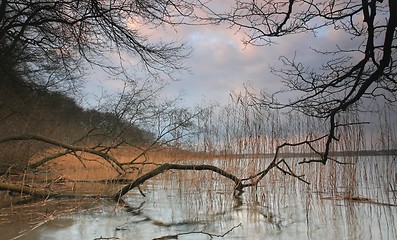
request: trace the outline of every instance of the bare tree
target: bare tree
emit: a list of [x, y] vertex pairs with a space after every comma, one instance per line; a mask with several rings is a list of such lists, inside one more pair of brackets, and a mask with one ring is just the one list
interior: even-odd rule
[[[311, 32], [315, 35], [318, 31], [330, 29], [346, 32], [347, 41], [354, 41], [358, 43], [355, 47], [345, 49], [336, 45], [336, 50], [314, 50], [319, 59], [328, 58], [318, 70], [299, 62], [298, 57], [281, 57], [284, 68], [272, 68], [273, 73], [282, 78], [287, 89], [271, 94], [264, 93], [256, 99], [258, 104], [264, 105], [276, 109], [288, 109], [301, 112], [309, 116], [326, 120], [329, 126], [326, 134], [317, 140], [325, 141], [324, 149], [312, 149], [321, 157], [314, 162], [326, 163], [329, 157], [332, 142], [339, 139], [337, 130], [344, 127], [361, 123], [362, 122], [343, 121], [343, 114], [349, 111], [365, 110], [362, 103], [364, 99], [381, 100], [390, 103], [396, 103], [397, 83], [396, 79], [397, 55], [397, 3], [392, 0], [385, 1], [379, 0], [355, 0], [351, 1], [341, 0], [308, 1], [304, 0], [274, 1], [276, 0], [250, 1], [236, 0], [233, 9], [226, 13], [218, 13], [204, 6], [204, 10], [211, 16], [207, 20], [217, 23], [227, 22], [245, 33], [244, 43], [257, 46], [271, 45], [278, 38], [289, 35]], [[287, 102], [281, 102], [278, 97], [289, 92], [298, 97]], [[311, 144], [312, 142], [305, 141], [301, 144]]]
[[[88, 153], [92, 156], [96, 156], [105, 161], [115, 170], [121, 174], [131, 170], [135, 170], [148, 163], [139, 159], [146, 157], [149, 152], [169, 146], [176, 143], [179, 149], [178, 141], [189, 135], [194, 129], [193, 120], [200, 112], [194, 113], [187, 109], [180, 109], [176, 107], [179, 98], [168, 100], [162, 99], [160, 92], [164, 86], [153, 86], [149, 80], [141, 83], [135, 82], [126, 82], [122, 92], [117, 96], [106, 96], [107, 100], [96, 110], [91, 110], [77, 113], [75, 117], [80, 122], [71, 126], [65, 126], [63, 134], [58, 135], [26, 131], [7, 134], [0, 138], [0, 143], [20, 141], [38, 141], [57, 147], [56, 151], [52, 150], [51, 154], [45, 153], [44, 157], [30, 164], [30, 168], [35, 168], [65, 155], [72, 155], [79, 159], [83, 165], [87, 159], [78, 153]], [[121, 161], [114, 156], [112, 151], [121, 147], [127, 147], [130, 151], [129, 160]]]
[[[122, 52], [137, 57], [136, 61], [142, 63], [146, 70], [154, 74], [159, 72], [170, 74], [173, 70], [182, 68], [181, 59], [188, 54], [184, 45], [176, 42], [154, 42], [142, 33], [143, 26], [155, 28], [165, 23], [171, 25], [179, 23], [184, 16], [190, 14], [193, 6], [182, 1], [166, 1], [162, 0], [148, 1], [120, 1], [116, 0], [102, 1], [51, 1], [3, 0], [0, 5], [0, 55], [2, 60], [7, 59], [17, 65], [19, 70], [24, 69], [36, 74], [36, 78], [41, 77], [42, 84], [52, 86], [62, 80], [75, 80], [84, 67], [84, 63], [88, 63], [105, 68], [113, 74], [123, 73], [123, 63], [116, 67], [103, 59], [107, 58], [112, 59], [112, 53], [120, 56], [120, 61], [124, 62], [121, 56]], [[2, 72], [5, 72], [10, 65], [10, 61], [1, 61]], [[63, 86], [59, 84], [55, 87]]]
[[[192, 13], [192, 5], [182, 0], [172, 1], [157, 0], [153, 1], [120, 1], [116, 0], [100, 1], [49, 1], [5, 0], [0, 2], [0, 83], [8, 82], [4, 86], [19, 84], [29, 86], [28, 93], [33, 92], [47, 93], [47, 90], [70, 93], [80, 82], [87, 66], [102, 68], [111, 75], [128, 79], [130, 85], [108, 103], [107, 109], [101, 108], [99, 112], [86, 113], [91, 117], [84, 122], [84, 126], [73, 126], [73, 133], [79, 132], [79, 136], [71, 134], [64, 138], [41, 131], [36, 131], [32, 126], [39, 124], [33, 122], [27, 127], [19, 127], [19, 122], [1, 118], [3, 125], [7, 120], [13, 127], [12, 131], [2, 130], [3, 137], [22, 136], [24, 140], [30, 138], [48, 143], [53, 142], [56, 146], [73, 148], [45, 158], [39, 164], [63, 154], [72, 154], [88, 147], [92, 150], [105, 154], [122, 143], [135, 144], [134, 138], [143, 133], [137, 128], [148, 122], [158, 120], [158, 116], [174, 107], [172, 101], [160, 103], [158, 99], [154, 100], [162, 87], [146, 84], [140, 87], [131, 77], [127, 64], [142, 66], [151, 77], [163, 74], [171, 76], [174, 71], [184, 68], [181, 59], [187, 56], [189, 52], [185, 45], [176, 41], [162, 42], [145, 35], [145, 28], [159, 28], [163, 25], [171, 26], [181, 23], [184, 17]], [[14, 112], [20, 112], [4, 95], [0, 98], [0, 110], [7, 115], [22, 118]], [[140, 137], [152, 142], [152, 148], [165, 136], [154, 136], [148, 131], [145, 135]], [[20, 103], [24, 111], [33, 112], [24, 101]], [[36, 106], [40, 108], [40, 102], [33, 98]], [[4, 93], [5, 87], [0, 86]], [[126, 54], [129, 61], [125, 61]], [[62, 105], [57, 108], [64, 109]]]

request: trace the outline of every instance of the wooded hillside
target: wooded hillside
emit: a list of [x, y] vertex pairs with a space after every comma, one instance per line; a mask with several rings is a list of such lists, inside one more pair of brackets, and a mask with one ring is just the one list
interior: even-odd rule
[[[24, 80], [12, 71], [7, 71], [9, 72], [0, 74], [0, 136], [3, 137], [14, 135], [27, 134], [38, 134], [70, 144], [77, 145], [95, 144], [99, 145], [117, 138], [128, 139], [129, 143], [138, 143], [142, 144], [153, 139], [153, 134], [130, 124], [122, 119], [119, 119], [115, 114], [107, 112], [101, 112], [96, 110], [84, 109], [78, 105], [74, 99], [61, 92], [54, 92]], [[34, 141], [15, 141], [2, 144], [0, 151], [0, 174], [11, 168], [13, 171], [22, 169], [27, 167], [29, 159], [36, 154], [48, 148], [55, 147], [42, 142]]]

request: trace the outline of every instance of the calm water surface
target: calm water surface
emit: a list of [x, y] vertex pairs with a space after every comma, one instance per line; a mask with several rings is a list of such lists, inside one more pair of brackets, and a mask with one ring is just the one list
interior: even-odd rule
[[[233, 196], [233, 187], [232, 183], [215, 174], [207, 172], [184, 172], [176, 171], [167, 173], [145, 183], [142, 189], [146, 196], [142, 196], [136, 189], [124, 197], [125, 204], [117, 206], [114, 202], [102, 201], [98, 209], [76, 214], [66, 215], [48, 222], [23, 235], [17, 239], [153, 239], [175, 234], [197, 232], [183, 235], [177, 239], [211, 239], [208, 235], [199, 232], [221, 235], [236, 227], [221, 239], [397, 239], [397, 178], [397, 161], [395, 157], [363, 157], [357, 160], [349, 159], [355, 165], [342, 165], [330, 164], [326, 166], [314, 165], [296, 166], [296, 173], [305, 174], [305, 179], [311, 182], [310, 186], [275, 170], [261, 181], [261, 185], [255, 189], [249, 189], [238, 197]], [[240, 160], [232, 163], [223, 161], [214, 162], [219, 166], [247, 176], [246, 171], [262, 170], [263, 160]]]

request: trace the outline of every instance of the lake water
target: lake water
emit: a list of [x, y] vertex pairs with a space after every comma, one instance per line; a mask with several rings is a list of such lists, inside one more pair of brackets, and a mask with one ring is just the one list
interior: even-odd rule
[[[210, 239], [210, 234], [215, 237], [227, 234], [221, 239], [397, 239], [397, 161], [395, 156], [340, 159], [355, 164], [339, 165], [331, 162], [325, 166], [319, 164], [291, 165], [298, 174], [305, 174], [305, 179], [312, 183], [308, 185], [292, 177], [284, 175], [274, 168], [269, 175], [265, 177], [257, 188], [249, 188], [240, 196], [233, 196], [233, 183], [212, 172], [172, 171], [148, 181], [142, 186], [143, 196], [135, 189], [131, 191], [123, 198], [125, 203], [117, 204], [111, 201], [101, 200], [96, 203], [97, 208], [77, 213], [67, 214], [34, 227], [21, 225], [18, 231], [11, 231], [12, 225], [0, 224], [0, 232], [8, 231], [7, 240], [19, 235], [18, 239], [154, 239], [158, 238], [169, 239], [173, 235], [180, 234], [177, 239]], [[264, 168], [264, 160], [243, 159], [245, 160], [209, 162], [234, 172], [239, 176], [245, 176]], [[26, 232], [21, 233], [25, 227]]]

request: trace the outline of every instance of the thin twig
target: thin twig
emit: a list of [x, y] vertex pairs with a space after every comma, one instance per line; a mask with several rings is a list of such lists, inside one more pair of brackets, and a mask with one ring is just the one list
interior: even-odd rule
[[101, 237], [103, 236], [93, 239], [95, 240], [105, 240], [116, 239], [120, 239], [117, 237]]
[[242, 224], [241, 223], [235, 226], [234, 226], [230, 229], [224, 233], [222, 234], [215, 234], [202, 231], [193, 231], [180, 233], [171, 235], [167, 235], [152, 239], [155, 240], [174, 239], [177, 239], [179, 236], [193, 234], [200, 234], [207, 235], [211, 238], [216, 237], [223, 237], [225, 236], [236, 228], [242, 226]]

